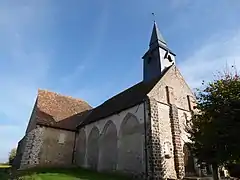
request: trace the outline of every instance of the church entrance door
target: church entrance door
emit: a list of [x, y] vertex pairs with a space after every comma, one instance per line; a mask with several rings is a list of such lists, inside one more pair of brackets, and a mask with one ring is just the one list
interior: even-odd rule
[[185, 172], [185, 176], [189, 176], [188, 177], [192, 176], [196, 176], [196, 173], [194, 165], [194, 161], [193, 156], [192, 156], [190, 151], [187, 145], [185, 144], [183, 148], [184, 156], [184, 162]]

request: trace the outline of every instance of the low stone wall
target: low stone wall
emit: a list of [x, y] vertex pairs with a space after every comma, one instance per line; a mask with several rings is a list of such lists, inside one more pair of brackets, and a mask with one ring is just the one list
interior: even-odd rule
[[41, 147], [43, 143], [43, 141], [44, 127], [39, 127], [39, 126], [35, 129], [34, 129], [28, 133], [25, 137], [25, 144], [24, 151], [22, 156], [20, 165], [20, 169], [24, 169], [32, 167], [34, 167], [39, 164], [39, 155]]

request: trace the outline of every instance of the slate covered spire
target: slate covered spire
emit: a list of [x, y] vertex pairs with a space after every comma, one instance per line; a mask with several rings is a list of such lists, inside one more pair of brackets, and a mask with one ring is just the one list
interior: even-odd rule
[[159, 45], [165, 45], [166, 47], [166, 42], [163, 37], [159, 30], [155, 21], [154, 22], [154, 23], [151, 37], [149, 45], [150, 47], [152, 46], [156, 46], [156, 44]]
[[175, 54], [169, 49], [158, 28], [156, 22], [154, 22], [150, 41], [149, 46], [149, 48], [142, 58], [143, 58], [144, 62], [143, 69], [143, 80], [146, 82], [155, 78], [161, 76], [165, 69], [175, 64]]

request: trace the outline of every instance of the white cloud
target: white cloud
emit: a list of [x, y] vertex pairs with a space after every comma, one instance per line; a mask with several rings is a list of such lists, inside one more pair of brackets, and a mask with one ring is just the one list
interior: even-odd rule
[[235, 65], [239, 70], [240, 66], [240, 29], [221, 33], [214, 35], [211, 37], [203, 44], [192, 53], [188, 55], [188, 56], [183, 62], [179, 64], [179, 66], [185, 78], [192, 88], [195, 88], [200, 86], [203, 80], [208, 81], [212, 79], [216, 75], [218, 71], [223, 71], [227, 65], [232, 66], [230, 65]]

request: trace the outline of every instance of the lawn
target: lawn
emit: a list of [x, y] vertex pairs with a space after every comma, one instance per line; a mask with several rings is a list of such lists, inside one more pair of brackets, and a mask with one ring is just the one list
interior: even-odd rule
[[[108, 174], [98, 173], [91, 171], [78, 168], [73, 168], [69, 169], [34, 169], [26, 171], [16, 171], [15, 176], [22, 180], [127, 180], [128, 178], [114, 174]], [[1, 170], [0, 173], [0, 179], [2, 180], [6, 180], [8, 179], [8, 175], [6, 172], [1, 174]]]
[[0, 169], [2, 168], [6, 169], [4, 168], [10, 168], [11, 166], [10, 165], [0, 164]]
[[0, 164], [0, 180], [8, 180], [9, 178], [9, 170], [11, 166], [7, 165]]

